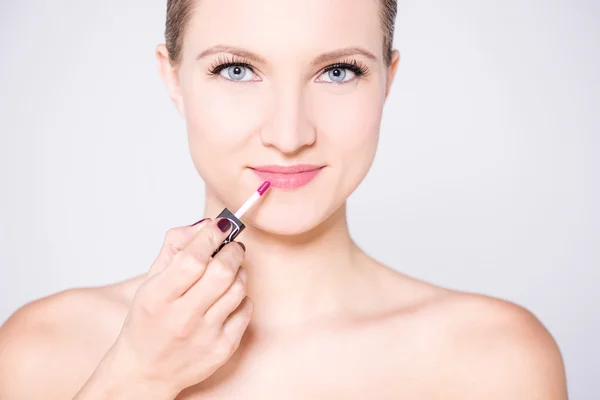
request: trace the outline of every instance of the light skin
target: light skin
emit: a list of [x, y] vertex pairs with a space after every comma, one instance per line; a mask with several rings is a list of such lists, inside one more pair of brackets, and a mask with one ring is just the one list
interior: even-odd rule
[[[483, 296], [452, 291], [412, 279], [374, 260], [355, 245], [347, 229], [345, 201], [369, 171], [376, 150], [382, 111], [400, 60], [396, 51], [390, 65], [385, 65], [378, 1], [356, 0], [350, 8], [345, 0], [290, 2], [263, 0], [253, 2], [201, 0], [186, 31], [181, 64], [171, 65], [164, 45], [157, 46], [158, 68], [176, 108], [186, 121], [192, 160], [206, 184], [205, 216], [215, 216], [225, 207], [235, 211], [262, 182], [248, 167], [270, 164], [315, 164], [325, 167], [310, 184], [295, 190], [272, 189], [244, 218], [247, 228], [239, 238], [246, 246], [230, 243], [212, 260], [210, 255], [226, 235], [213, 220], [171, 230], [148, 273], [105, 287], [69, 290], [31, 303], [16, 312], [0, 330], [0, 400], [9, 399], [248, 399], [398, 399], [567, 399], [565, 373], [560, 352], [550, 334], [531, 313], [513, 304]], [[327, 66], [344, 61], [369, 70], [363, 76], [346, 69], [331, 74]], [[228, 67], [211, 76], [208, 70], [222, 62], [248, 62], [252, 69]]]

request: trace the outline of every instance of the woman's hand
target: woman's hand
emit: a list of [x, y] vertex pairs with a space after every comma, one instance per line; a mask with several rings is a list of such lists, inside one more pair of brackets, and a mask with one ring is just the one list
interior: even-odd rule
[[182, 390], [206, 379], [230, 358], [237, 348], [251, 318], [252, 306], [246, 295], [246, 273], [241, 266], [246, 248], [241, 244], [236, 242], [228, 243], [214, 258], [210, 257], [230, 232], [231, 224], [226, 218], [215, 221], [206, 220], [195, 226], [175, 229], [168, 232], [162, 249], [149, 272], [149, 277], [138, 289], [119, 336], [105, 358], [112, 368], [116, 368], [137, 386], [147, 388], [149, 392], [162, 393], [165, 397], [174, 398]]

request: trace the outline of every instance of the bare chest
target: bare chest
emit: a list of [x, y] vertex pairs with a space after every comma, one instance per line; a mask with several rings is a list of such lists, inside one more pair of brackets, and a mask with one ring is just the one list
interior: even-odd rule
[[291, 399], [386, 399], [409, 398], [432, 398], [422, 360], [409, 360], [417, 354], [405, 354], [405, 358], [399, 358], [397, 353], [386, 346], [385, 342], [374, 341], [367, 343], [359, 341], [350, 342], [342, 339], [338, 342], [308, 342], [289, 347], [279, 345], [268, 348], [252, 350], [243, 350], [207, 380], [182, 392], [176, 400], [227, 399]]

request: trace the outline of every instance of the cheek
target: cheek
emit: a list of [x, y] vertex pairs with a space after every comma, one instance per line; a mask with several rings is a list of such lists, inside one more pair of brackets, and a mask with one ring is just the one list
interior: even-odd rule
[[260, 95], [256, 90], [245, 90], [241, 88], [237, 90], [229, 90], [213, 82], [198, 86], [196, 89], [184, 93], [184, 102], [186, 110], [186, 118], [191, 137], [218, 147], [225, 147], [229, 148], [235, 147], [254, 131], [259, 120], [261, 106]]
[[219, 171], [219, 180], [237, 167], [241, 168], [243, 162], [249, 159], [245, 146], [255, 132], [259, 119], [261, 106], [255, 91], [251, 93], [243, 88], [239, 90], [226, 90], [217, 83], [210, 82], [199, 85], [188, 85], [187, 90], [183, 91], [189, 145], [192, 158], [201, 176], [208, 181], [212, 181], [209, 171]]
[[322, 135], [322, 142], [325, 142], [328, 159], [338, 168], [345, 173], [340, 185], [358, 185], [371, 166], [377, 147], [384, 97], [380, 85], [364, 84], [362, 87], [357, 86], [355, 92], [332, 98], [331, 94], [322, 97], [317, 106], [316, 112], [319, 130]]

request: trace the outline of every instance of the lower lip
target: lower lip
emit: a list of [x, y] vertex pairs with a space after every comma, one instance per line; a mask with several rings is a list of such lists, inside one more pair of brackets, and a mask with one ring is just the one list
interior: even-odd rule
[[283, 189], [296, 189], [304, 186], [314, 179], [321, 169], [317, 169], [308, 171], [296, 173], [277, 173], [252, 170], [264, 181], [270, 181], [272, 187]]

